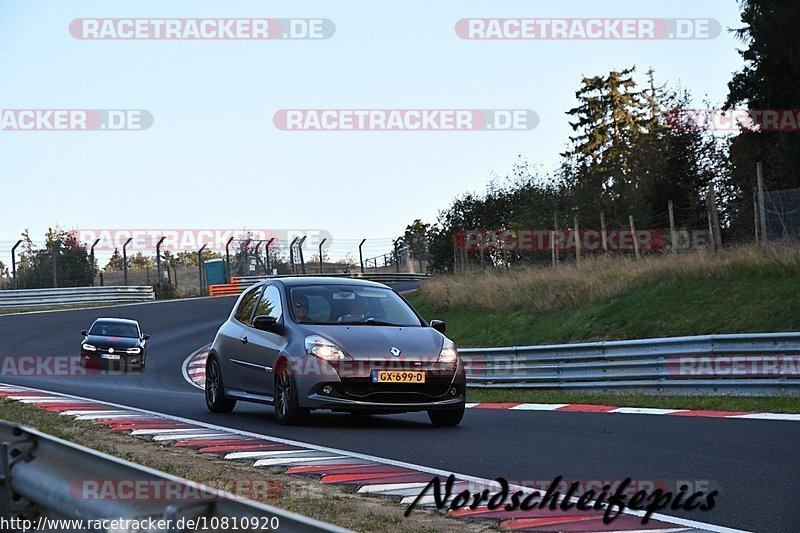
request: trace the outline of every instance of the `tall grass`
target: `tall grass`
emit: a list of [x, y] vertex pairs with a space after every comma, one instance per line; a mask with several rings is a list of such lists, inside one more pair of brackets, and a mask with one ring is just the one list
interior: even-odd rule
[[613, 297], [625, 291], [660, 282], [694, 279], [722, 280], [745, 271], [764, 278], [797, 277], [800, 284], [800, 248], [785, 247], [762, 250], [752, 246], [721, 251], [718, 255], [709, 253], [673, 254], [645, 257], [640, 259], [621, 257], [582, 258], [579, 268], [565, 264], [555, 267], [519, 267], [506, 271], [498, 269], [476, 270], [461, 274], [439, 276], [423, 285], [421, 295], [434, 312], [459, 309], [503, 310], [530, 309], [540, 312], [576, 308], [589, 302]]

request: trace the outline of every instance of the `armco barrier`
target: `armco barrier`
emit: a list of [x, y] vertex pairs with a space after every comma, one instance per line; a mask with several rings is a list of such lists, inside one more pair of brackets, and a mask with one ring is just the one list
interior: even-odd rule
[[354, 274], [321, 274], [262, 276], [231, 277], [231, 283], [227, 284], [209, 285], [208, 290], [209, 296], [221, 296], [241, 293], [246, 288], [260, 281], [268, 279], [291, 277], [330, 277], [341, 278], [362, 279], [384, 283], [392, 283], [414, 281], [423, 281], [430, 278], [425, 274], [383, 273], [358, 273]]
[[470, 387], [497, 388], [555, 389], [594, 392], [627, 392], [636, 391], [686, 395], [800, 395], [800, 333], [771, 333], [767, 334], [747, 334], [715, 335], [541, 346], [460, 349], [460, 353], [466, 365]]
[[[0, 421], [0, 438], [3, 488], [0, 492], [0, 516], [6, 520], [31, 520], [35, 526], [40, 518], [83, 520], [84, 527], [56, 527], [57, 530], [128, 531], [151, 530], [144, 527], [131, 527], [114, 526], [112, 520], [129, 520], [146, 525], [148, 519], [170, 521], [171, 529], [158, 526], [161, 531], [188, 531], [187, 520], [208, 524], [201, 529], [219, 531], [240, 529], [230, 524], [245, 524], [241, 529], [265, 529], [303, 532], [346, 531], [340, 528], [320, 522], [280, 509], [255, 502], [137, 465], [44, 434], [32, 429]], [[85, 526], [91, 522], [110, 518], [109, 525], [99, 528]]]
[[106, 303], [129, 303], [146, 301], [155, 299], [155, 294], [152, 286], [106, 286], [104, 287], [88, 287], [6, 290], [0, 290], [0, 309], [15, 309], [72, 305]]

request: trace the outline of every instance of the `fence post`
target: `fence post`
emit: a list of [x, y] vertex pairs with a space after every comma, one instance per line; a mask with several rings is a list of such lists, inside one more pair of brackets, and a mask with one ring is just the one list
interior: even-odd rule
[[601, 228], [602, 244], [604, 253], [608, 254], [608, 243], [606, 225], [605, 216], [603, 211], [601, 211], [600, 216]]
[[275, 239], [274, 237], [267, 241], [265, 248], [266, 260], [267, 275], [270, 276], [272, 275], [271, 262], [269, 254], [269, 248], [271, 244]]
[[204, 251], [208, 244], [204, 244], [198, 251], [198, 258], [199, 280], [199, 289], [198, 293], [201, 297], [204, 293], [203, 271], [204, 272], [202, 255]]
[[319, 248], [319, 273], [322, 274], [323, 272], [323, 255], [322, 248], [327, 239], [323, 238], [319, 245], [318, 250]]
[[755, 243], [757, 247], [759, 244], [759, 213], [757, 195], [757, 193], [754, 189], [753, 194], [753, 207], [754, 219]]
[[715, 250], [721, 249], [721, 233], [719, 221], [718, 212], [716, 201], [716, 193], [714, 184], [712, 182], [709, 187], [708, 194], [709, 205], [712, 229], [712, 235], [714, 242]]
[[[560, 259], [559, 254], [559, 250], [560, 246], [557, 246], [554, 237], [554, 260], [554, 264], [558, 264]], [[557, 209], [554, 213], [554, 236], [558, 234], [559, 230], [558, 223], [558, 214]]]
[[303, 236], [300, 240], [298, 244], [298, 249], [300, 257], [301, 269], [303, 275], [307, 274], [306, 273], [305, 265], [304, 260], [303, 249], [302, 249], [307, 236]]
[[166, 238], [162, 236], [158, 242], [156, 246], [156, 257], [157, 273], [157, 277], [156, 284], [159, 285], [162, 283], [161, 260], [160, 248], [165, 239]]
[[123, 263], [124, 285], [128, 287], [128, 266], [126, 249], [127, 245], [134, 239], [130, 238], [123, 244]]
[[290, 261], [292, 270], [292, 274], [296, 274], [297, 273], [296, 268], [294, 257], [294, 246], [299, 237], [295, 237], [291, 242], [289, 247], [290, 251]]
[[231, 243], [234, 239], [234, 237], [230, 237], [226, 244], [225, 248], [226, 252], [226, 269], [225, 267], [226, 275], [226, 282], [230, 283], [231, 271], [230, 258], [229, 247]]
[[550, 244], [552, 260], [552, 266], [555, 267], [556, 265], [556, 258], [555, 235], [555, 231], [550, 230]]
[[636, 259], [640, 258], [640, 254], [639, 245], [636, 233], [634, 221], [634, 217], [631, 215], [629, 215], [629, 221], [632, 239], [633, 239], [633, 243]]
[[675, 223], [674, 212], [674, 208], [673, 201], [669, 199], [668, 204], [668, 209], [670, 229], [671, 246], [671, 250], [673, 253], [677, 253], [677, 237]]
[[361, 273], [364, 273], [364, 263], [363, 258], [362, 247], [366, 239], [362, 239], [358, 247], [359, 253], [360, 265], [360, 269]]
[[768, 237], [766, 223], [765, 196], [763, 176], [762, 165], [761, 161], [756, 163], [757, 171], [757, 182], [758, 194], [759, 212], [761, 243], [762, 247], [767, 245]]
[[53, 245], [51, 251], [52, 273], [52, 280], [53, 288], [58, 288], [57, 277], [57, 255], [59, 248], [59, 244], [57, 240]]
[[11, 251], [12, 257], [12, 285], [14, 289], [18, 289], [18, 284], [16, 274], [16, 260], [15, 251], [19, 245], [23, 243], [23, 240], [18, 240], [18, 242], [13, 246]]
[[581, 241], [579, 229], [579, 220], [577, 214], [574, 217], [574, 235], [576, 255], [576, 268], [580, 268], [581, 252]]
[[95, 257], [94, 250], [96, 246], [100, 241], [100, 239], [96, 239], [90, 249], [90, 265], [92, 276], [91, 282], [91, 286], [95, 286]]

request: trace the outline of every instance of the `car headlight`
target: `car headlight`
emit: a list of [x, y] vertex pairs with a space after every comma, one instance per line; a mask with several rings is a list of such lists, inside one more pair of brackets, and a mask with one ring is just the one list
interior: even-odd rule
[[133, 347], [126, 350], [126, 354], [138, 354], [141, 352], [141, 348], [137, 347]]
[[347, 355], [344, 351], [335, 344], [322, 336], [316, 335], [310, 335], [305, 338], [305, 348], [307, 353], [328, 361], [332, 361], [345, 359]]
[[82, 345], [82, 349], [84, 349], [86, 351], [96, 351], [97, 349], [95, 346], [85, 343], [83, 344]]
[[451, 364], [455, 364], [458, 359], [458, 355], [456, 347], [454, 343], [449, 339], [445, 338], [442, 348], [439, 355], [438, 362], [442, 363]]

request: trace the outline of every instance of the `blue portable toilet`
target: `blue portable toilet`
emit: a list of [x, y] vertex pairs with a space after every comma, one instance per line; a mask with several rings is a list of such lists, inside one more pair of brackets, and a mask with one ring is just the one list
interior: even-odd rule
[[225, 264], [223, 258], [219, 258], [215, 259], [211, 259], [204, 262], [206, 281], [207, 285], [215, 285], [227, 283], [225, 276]]

